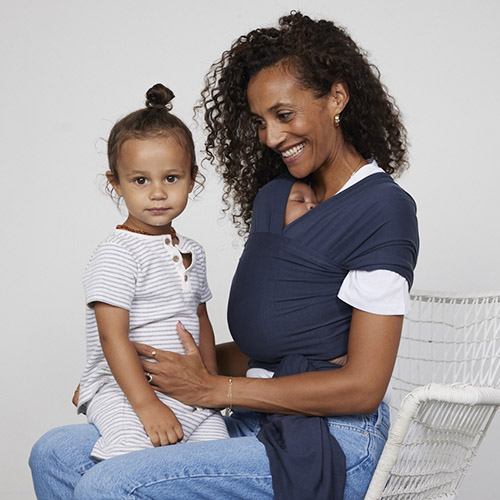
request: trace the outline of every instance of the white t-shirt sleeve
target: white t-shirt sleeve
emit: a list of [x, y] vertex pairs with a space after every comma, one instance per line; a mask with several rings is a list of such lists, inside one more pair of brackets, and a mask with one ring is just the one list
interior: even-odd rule
[[382, 315], [405, 315], [410, 309], [410, 299], [408, 283], [405, 278], [395, 272], [387, 270], [375, 270], [371, 271], [359, 270], [351, 270], [344, 280], [339, 291], [338, 296], [340, 299], [353, 307], [370, 313]]
[[107, 244], [102, 244], [96, 250], [92, 256], [84, 274], [83, 280], [86, 303], [91, 307], [94, 302], [101, 302], [125, 309], [129, 311], [135, 295], [138, 266], [136, 261], [128, 250], [117, 245]]

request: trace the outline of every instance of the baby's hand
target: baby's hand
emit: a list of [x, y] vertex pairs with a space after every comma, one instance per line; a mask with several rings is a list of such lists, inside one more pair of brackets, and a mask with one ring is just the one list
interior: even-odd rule
[[152, 444], [156, 447], [174, 444], [181, 440], [184, 436], [182, 427], [172, 410], [158, 400], [143, 409], [138, 413], [145, 430], [151, 440]]

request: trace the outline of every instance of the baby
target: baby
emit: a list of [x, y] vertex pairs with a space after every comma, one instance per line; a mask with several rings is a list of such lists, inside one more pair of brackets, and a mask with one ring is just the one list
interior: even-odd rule
[[315, 193], [309, 185], [301, 181], [296, 181], [291, 188], [286, 207], [284, 222], [285, 227], [318, 205]]

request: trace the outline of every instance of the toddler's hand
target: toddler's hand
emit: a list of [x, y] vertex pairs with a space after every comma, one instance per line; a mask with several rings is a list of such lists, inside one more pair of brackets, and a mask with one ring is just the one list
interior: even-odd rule
[[78, 406], [79, 394], [80, 389], [80, 385], [78, 385], [74, 392], [72, 400], [73, 405], [76, 407]]
[[160, 400], [150, 404], [138, 413], [145, 430], [151, 440], [152, 444], [156, 447], [174, 444], [181, 440], [184, 436], [182, 427], [172, 410], [162, 403]]

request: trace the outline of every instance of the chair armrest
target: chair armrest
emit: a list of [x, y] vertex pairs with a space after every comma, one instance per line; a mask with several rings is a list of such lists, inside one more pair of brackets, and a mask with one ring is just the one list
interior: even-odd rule
[[[403, 400], [395, 421], [390, 430], [388, 439], [364, 500], [379, 500], [386, 485], [398, 457], [402, 444], [407, 436], [410, 425], [414, 422], [417, 412], [423, 405], [430, 402], [441, 402], [456, 405], [472, 406], [477, 405], [499, 407], [500, 403], [500, 388], [469, 385], [470, 384], [454, 384], [450, 385], [436, 384], [430, 384], [417, 388], [409, 393]], [[433, 418], [439, 423], [439, 414]], [[484, 429], [481, 439], [484, 434]]]

